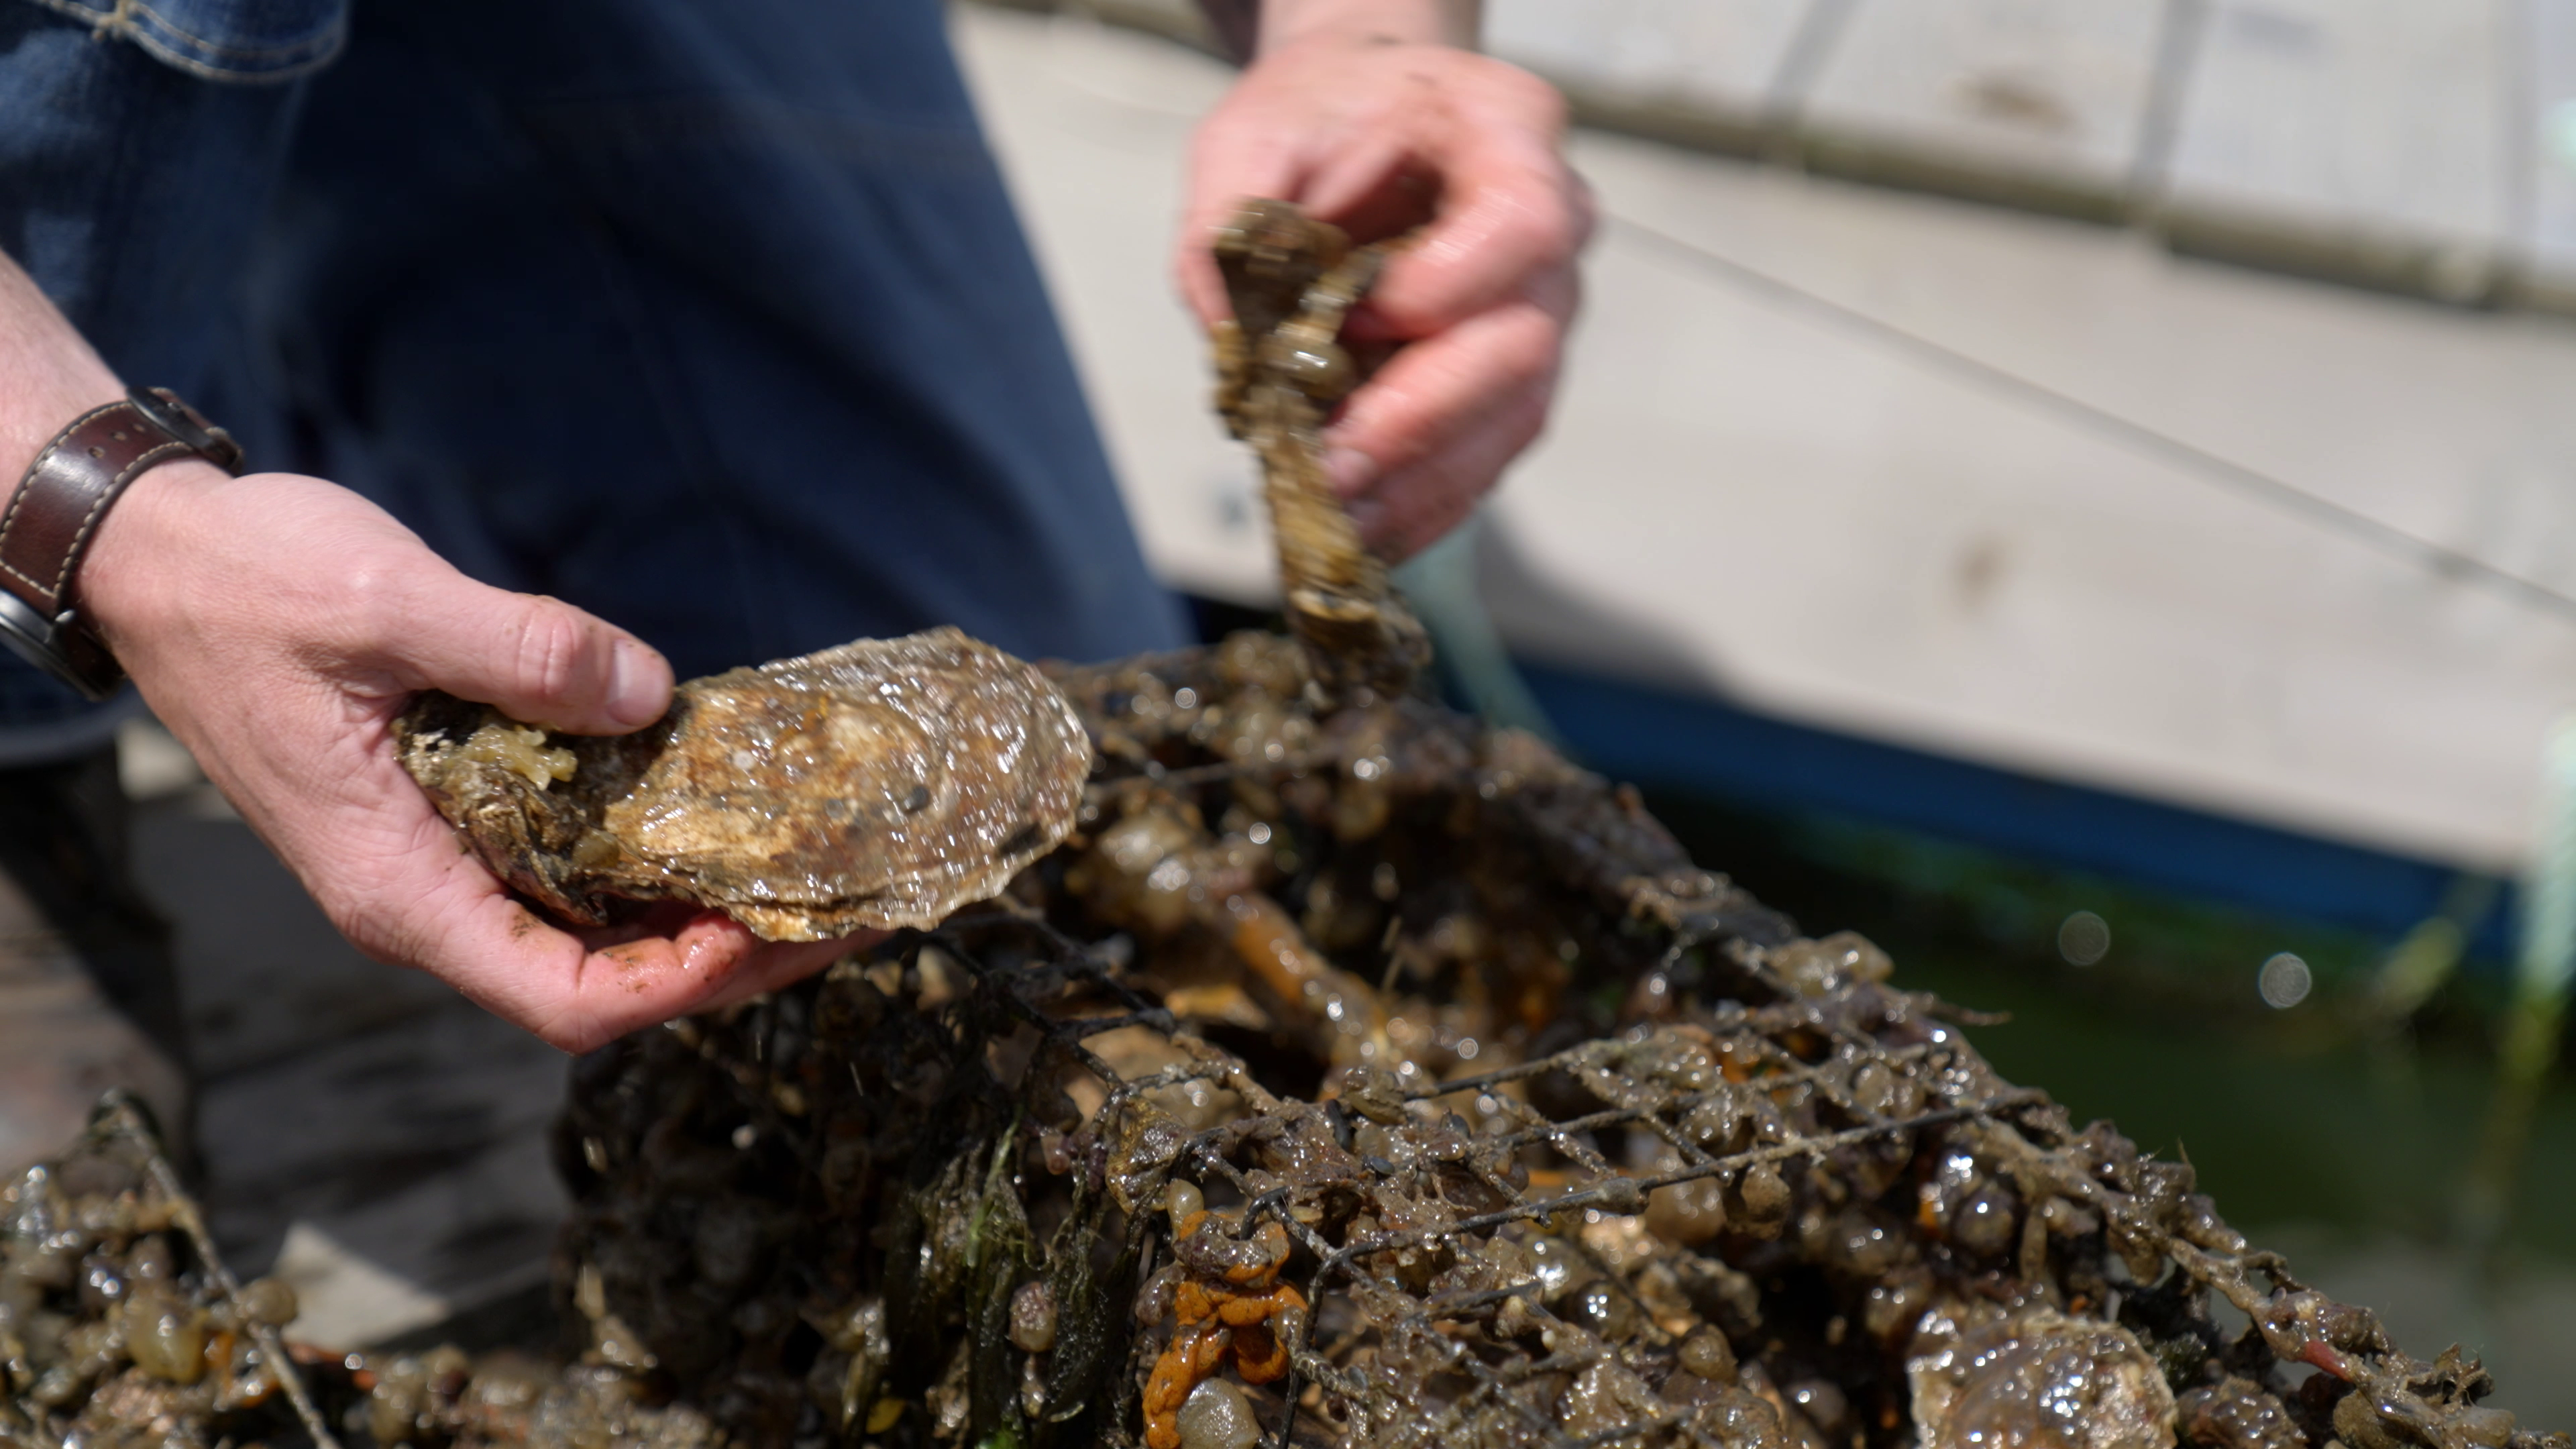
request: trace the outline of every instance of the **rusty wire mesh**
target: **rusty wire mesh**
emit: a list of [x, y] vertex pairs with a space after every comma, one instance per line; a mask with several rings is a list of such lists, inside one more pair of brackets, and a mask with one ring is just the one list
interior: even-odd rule
[[[809, 986], [633, 1041], [583, 1067], [562, 1148], [580, 1203], [569, 1252], [600, 1278], [607, 1328], [745, 1442], [1356, 1446], [1690, 1444], [1774, 1449], [2013, 1442], [2265, 1449], [2320, 1445], [2538, 1449], [2552, 1442], [2477, 1404], [2489, 1386], [2474, 1363], [2401, 1354], [2368, 1314], [2316, 1295], [2227, 1227], [2189, 1172], [1996, 1077], [1963, 1037], [1960, 1013], [1889, 983], [1886, 957], [1855, 936], [1811, 940], [1682, 859], [1628, 798], [1534, 746], [1404, 702], [1325, 717], [1272, 709], [1208, 653], [1072, 681], [1094, 720], [1143, 721], [1095, 784], [1087, 834], [993, 905], [850, 961]], [[1500, 924], [1439, 971], [1407, 958], [1409, 944], [1473, 916]], [[1472, 1024], [1483, 1071], [1415, 1029], [1429, 1019]], [[1289, 866], [1245, 873], [1227, 864], [1262, 824]], [[1120, 862], [1117, 832], [1152, 827], [1159, 843]], [[1266, 720], [1245, 738], [1208, 722], [1230, 709]], [[1368, 889], [1361, 930], [1328, 918]]]
[[556, 1158], [575, 1200], [557, 1276], [577, 1362], [551, 1369], [502, 1355], [298, 1353], [275, 1337], [275, 1287], [232, 1282], [132, 1108], [113, 1106], [78, 1151], [0, 1190], [0, 1447], [250, 1443], [644, 1446], [1430, 1446], [1728, 1445], [1728, 1449], [1961, 1449], [2007, 1442], [2067, 1449], [2564, 1449], [2481, 1402], [2491, 1386], [2474, 1361], [2401, 1353], [2370, 1313], [2325, 1299], [2227, 1227], [2190, 1172], [1995, 1076], [1964, 1037], [1972, 1017], [1897, 985], [1885, 955], [1851, 934], [1812, 939], [1685, 858], [1636, 801], [1538, 746], [1409, 699], [1324, 708], [1299, 693], [1278, 641], [1253, 638], [1065, 679], [1103, 745], [1080, 835], [990, 904], [852, 957], [795, 989], [632, 1037], [577, 1064]]

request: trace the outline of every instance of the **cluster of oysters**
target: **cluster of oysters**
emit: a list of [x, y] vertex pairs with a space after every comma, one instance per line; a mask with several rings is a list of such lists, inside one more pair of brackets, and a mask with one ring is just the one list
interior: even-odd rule
[[575, 1362], [301, 1351], [277, 1337], [275, 1289], [232, 1282], [125, 1105], [72, 1157], [0, 1192], [0, 1445], [331, 1443], [749, 1446], [1719, 1446], [1768, 1449], [2568, 1449], [2484, 1404], [2489, 1376], [2454, 1350], [2424, 1362], [2227, 1226], [2190, 1172], [1995, 1076], [1941, 1001], [1894, 986], [1886, 955], [1850, 933], [1813, 939], [1688, 858], [1638, 802], [1523, 734], [1486, 729], [1418, 693], [1425, 639], [1321, 482], [1316, 433], [1360, 370], [1336, 339], [1386, 255], [1277, 203], [1248, 204], [1217, 246], [1238, 319], [1219, 336], [1221, 411], [1263, 460], [1292, 632], [1084, 669], [1036, 670], [945, 632], [694, 681], [664, 725], [621, 741], [564, 740], [435, 696], [404, 717], [404, 760], [496, 873], [567, 920], [602, 924], [673, 899], [725, 909], [774, 939], [903, 928], [792, 990], [632, 1036], [577, 1063], [556, 1157], [575, 1200], [557, 1277]]

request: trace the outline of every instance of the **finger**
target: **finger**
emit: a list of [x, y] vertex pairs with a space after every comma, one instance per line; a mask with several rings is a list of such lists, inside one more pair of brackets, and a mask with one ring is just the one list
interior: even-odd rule
[[851, 948], [855, 942], [764, 943], [738, 923], [713, 912], [698, 913], [668, 935], [645, 935], [595, 944], [549, 923], [509, 893], [472, 858], [450, 849], [411, 857], [434, 860], [416, 895], [406, 898], [396, 889], [352, 910], [334, 909], [332, 915], [369, 954], [426, 968], [480, 1005], [567, 1052], [585, 1052], [629, 1032], [705, 1007], [768, 990], [821, 968]]
[[647, 936], [594, 950], [585, 957], [564, 1032], [597, 1043], [674, 1017], [740, 1001], [781, 987], [823, 968], [851, 950], [883, 938], [881, 933], [814, 942], [765, 942], [729, 917], [712, 911], [697, 913], [673, 934]]
[[1546, 381], [1535, 381], [1520, 392], [1486, 408], [1447, 445], [1408, 468], [1388, 476], [1349, 505], [1365, 542], [1380, 555], [1399, 561], [1429, 546], [1463, 521], [1494, 486], [1503, 471], [1543, 430], [1550, 391]]
[[743, 927], [681, 934], [680, 941], [622, 942], [603, 950], [565, 931], [513, 896], [476, 858], [390, 758], [369, 757], [344, 778], [349, 794], [334, 789], [318, 813], [265, 821], [278, 829], [271, 839], [338, 928], [365, 953], [381, 961], [426, 969], [487, 1009], [567, 1050], [586, 1050], [622, 1032], [678, 1013], [722, 984], [752, 943]]
[[[1313, 214], [1342, 228], [1353, 241], [1365, 244], [1401, 235], [1436, 219], [1445, 179], [1424, 141], [1425, 133], [1440, 131], [1447, 122], [1437, 104], [1418, 102], [1399, 110], [1387, 123], [1357, 131], [1324, 158], [1294, 198]], [[1407, 115], [1441, 117], [1430, 121], [1404, 119]]]
[[634, 1030], [771, 991], [818, 971], [849, 951], [882, 938], [876, 934], [843, 940], [797, 943], [765, 943], [740, 924], [715, 912], [704, 912], [669, 936], [651, 935], [583, 951], [565, 990], [520, 1006], [519, 1020], [537, 1035], [570, 1052], [585, 1052]]
[[1184, 300], [1205, 328], [1233, 315], [1211, 249], [1217, 232], [1247, 199], [1257, 197], [1292, 199], [1305, 166], [1285, 128], [1223, 116], [1202, 127], [1192, 147], [1187, 205], [1179, 228], [1174, 255], [1174, 274]]
[[885, 939], [889, 933], [872, 931], [835, 941], [815, 943], [764, 943], [740, 966], [729, 983], [693, 1010], [718, 1008], [777, 990], [825, 968], [853, 951], [862, 950]]
[[1516, 397], [1536, 386], [1542, 399], [1551, 391], [1562, 350], [1561, 308], [1526, 298], [1472, 317], [1441, 334], [1406, 346], [1349, 398], [1324, 435], [1326, 471], [1336, 490], [1349, 499], [1370, 490], [1381, 479], [1407, 471], [1452, 445], [1465, 430], [1473, 427], [1497, 400]]
[[559, 600], [488, 587], [435, 560], [375, 596], [393, 616], [377, 623], [402, 688], [437, 688], [466, 699], [490, 704], [514, 718], [577, 734], [618, 734], [649, 724], [667, 710], [672, 683], [670, 668], [658, 653], [626, 632]]
[[[1562, 127], [1562, 103], [1545, 83], [1503, 67], [1492, 84], [1523, 95], [1503, 103], [1458, 104], [1416, 138], [1410, 165], [1438, 178], [1441, 193], [1435, 217], [1410, 244], [1395, 251], [1353, 326], [1363, 335], [1424, 336], [1491, 307], [1548, 273], [1570, 270], [1592, 229], [1589, 189], [1567, 168], [1554, 143]], [[1321, 209], [1353, 204], [1319, 181], [1313, 198]], [[1354, 169], [1347, 183], [1356, 197], [1384, 180]]]

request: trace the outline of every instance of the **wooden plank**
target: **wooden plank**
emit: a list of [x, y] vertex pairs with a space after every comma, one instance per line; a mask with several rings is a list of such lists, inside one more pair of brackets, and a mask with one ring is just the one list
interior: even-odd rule
[[[2428, 858], [2508, 870], [2525, 842], [2531, 773], [2548, 721], [2576, 702], [2576, 633], [2547, 612], [2421, 570], [2214, 478], [1946, 369], [1651, 239], [1673, 237], [2376, 518], [2562, 590], [2576, 587], [2576, 498], [2556, 461], [2576, 359], [2563, 330], [2171, 260], [2122, 233], [1797, 176], [1581, 133], [1571, 152], [1613, 218], [1587, 263], [1587, 306], [1548, 436], [1495, 496], [1493, 540], [1521, 566], [1488, 600], [1513, 648], [1684, 691], [1705, 689], [1784, 718]], [[1049, 59], [1043, 27], [1022, 15], [961, 14], [962, 49], [1049, 273], [1156, 570], [1200, 593], [1257, 601], [1276, 576], [1240, 452], [1208, 422], [1198, 340], [1169, 301], [1167, 222], [1190, 124], [1180, 98], [1211, 102], [1224, 76], [1206, 60], [1129, 35], [1131, 83], [1169, 104], [1111, 108]]]
[[[203, 1197], [212, 1229], [244, 1273], [263, 1272], [287, 1252], [300, 1224], [361, 1265], [331, 1291], [333, 1332], [369, 1339], [491, 1300], [541, 1280], [566, 1201], [549, 1164], [549, 1126], [559, 1107], [568, 1059], [546, 1044], [451, 994], [447, 1004], [391, 1027], [349, 1037], [209, 1085], [199, 1101], [199, 1141], [208, 1172]], [[333, 1254], [289, 1264], [307, 1279], [329, 1275]]]
[[2519, 300], [2560, 310], [2576, 310], [2576, 0], [2526, 0], [2524, 105], [2519, 118], [2525, 128], [2520, 140], [2527, 201], [2521, 242]]
[[1773, 134], [1799, 70], [1794, 61], [1819, 27], [1830, 27], [1840, 6], [1832, 0], [1599, 0], [1578, 6], [1561, 0], [1491, 0], [1486, 9], [1485, 43], [1491, 53], [1537, 72], [1566, 91], [1584, 120], [1729, 150], [1754, 150]]
[[135, 817], [133, 846], [138, 883], [175, 925], [175, 950], [195, 1072], [208, 1082], [400, 1020], [455, 999], [451, 991], [424, 973], [394, 970], [368, 959], [344, 940], [294, 878], [208, 786], [199, 784], [144, 803]]
[[2184, 89], [2159, 225], [2178, 249], [2414, 291], [2461, 303], [2485, 299], [2498, 281], [2511, 215], [2507, 125], [2511, 18], [2503, 0], [2215, 0]]
[[2111, 218], [2125, 210], [2149, 134], [2161, 56], [2177, 5], [2169, 0], [1865, 0], [1829, 54], [1798, 116], [1799, 148], [1811, 166], [1833, 173]]
[[564, 1202], [548, 1162], [548, 1127], [559, 1103], [566, 1058], [536, 1038], [486, 1013], [425, 973], [401, 971], [367, 960], [341, 938], [293, 878], [218, 797], [176, 742], [145, 720], [120, 736], [121, 776], [136, 806], [133, 843], [138, 881], [172, 920], [199, 1088], [196, 1128], [210, 1225], [246, 1273], [278, 1266], [305, 1297], [299, 1336], [338, 1347], [367, 1343], [492, 1301], [542, 1280]]

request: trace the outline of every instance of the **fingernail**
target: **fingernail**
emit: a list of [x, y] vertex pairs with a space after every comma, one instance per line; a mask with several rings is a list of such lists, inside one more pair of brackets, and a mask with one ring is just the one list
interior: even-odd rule
[[1353, 523], [1363, 542], [1374, 549], [1382, 548], [1386, 541], [1388, 518], [1386, 506], [1383, 500], [1373, 495], [1350, 500], [1346, 506]]
[[607, 709], [613, 720], [628, 726], [643, 726], [660, 717], [667, 707], [670, 687], [670, 670], [657, 654], [635, 641], [621, 638], [613, 646], [612, 679]]
[[1369, 455], [1356, 449], [1342, 446], [1334, 446], [1327, 449], [1322, 460], [1328, 485], [1342, 498], [1351, 499], [1364, 492], [1376, 482], [1379, 467]]

